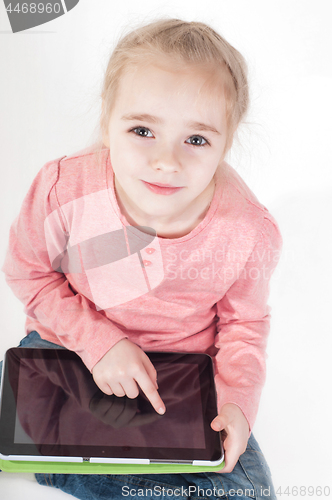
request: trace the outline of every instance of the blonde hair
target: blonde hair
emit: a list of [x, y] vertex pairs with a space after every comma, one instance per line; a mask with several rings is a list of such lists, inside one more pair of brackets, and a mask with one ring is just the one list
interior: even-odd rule
[[121, 77], [126, 67], [131, 64], [141, 64], [156, 57], [169, 56], [187, 64], [198, 65], [205, 65], [210, 62], [218, 69], [222, 70], [223, 80], [222, 84], [226, 102], [227, 136], [226, 152], [231, 146], [235, 130], [247, 112], [249, 103], [247, 72], [247, 65], [242, 55], [221, 36], [209, 26], [201, 22], [187, 22], [177, 19], [161, 19], [136, 29], [120, 39], [109, 60], [104, 79], [101, 95], [103, 103], [100, 121], [101, 132], [107, 131], [110, 116], [115, 100]]

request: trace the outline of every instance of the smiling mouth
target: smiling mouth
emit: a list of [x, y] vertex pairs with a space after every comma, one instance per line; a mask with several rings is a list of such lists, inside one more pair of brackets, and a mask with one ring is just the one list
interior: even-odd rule
[[168, 184], [154, 183], [150, 183], [146, 181], [142, 181], [145, 182], [151, 185], [162, 187], [177, 188], [177, 186], [170, 185]]
[[156, 194], [161, 194], [166, 195], [173, 194], [181, 189], [183, 189], [183, 187], [179, 187], [173, 186], [166, 184], [155, 184], [149, 183], [145, 181], [142, 181], [146, 187]]

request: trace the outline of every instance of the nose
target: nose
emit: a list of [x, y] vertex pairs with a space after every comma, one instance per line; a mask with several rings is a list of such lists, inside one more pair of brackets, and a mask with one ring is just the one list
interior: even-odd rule
[[174, 145], [167, 143], [156, 145], [156, 148], [154, 150], [151, 163], [152, 163], [152, 167], [156, 170], [160, 170], [166, 173], [171, 173], [180, 171], [181, 167], [180, 155], [178, 149]]

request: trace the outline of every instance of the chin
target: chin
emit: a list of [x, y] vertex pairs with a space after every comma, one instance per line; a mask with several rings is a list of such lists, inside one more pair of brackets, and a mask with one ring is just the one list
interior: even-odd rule
[[156, 204], [155, 204], [150, 205], [145, 207], [142, 207], [142, 211], [149, 217], [155, 219], [159, 217], [172, 217], [174, 212], [170, 210], [170, 205], [161, 207]]

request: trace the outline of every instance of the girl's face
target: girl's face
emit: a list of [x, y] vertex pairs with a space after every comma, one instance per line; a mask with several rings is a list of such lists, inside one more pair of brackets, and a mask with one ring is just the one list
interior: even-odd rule
[[[219, 86], [217, 90], [211, 69], [190, 66], [186, 67], [158, 61], [148, 65], [133, 68], [122, 75], [115, 103], [111, 114], [107, 132], [103, 136], [104, 144], [110, 148], [110, 157], [115, 176], [115, 188], [121, 210], [131, 223], [148, 226], [160, 231], [178, 227], [186, 223], [198, 221], [208, 206], [213, 196], [214, 186], [213, 177], [224, 156], [226, 137], [225, 103]], [[171, 186], [176, 189], [151, 186], [156, 184]]]

